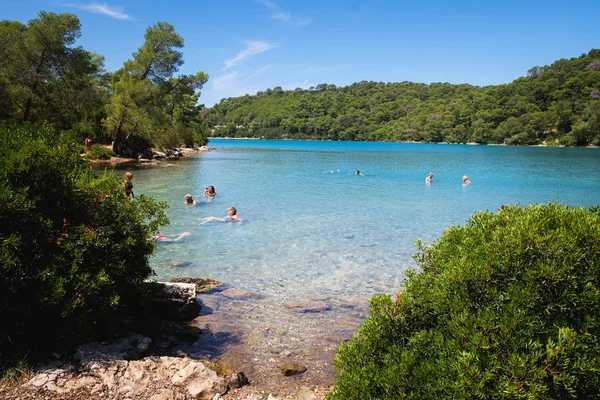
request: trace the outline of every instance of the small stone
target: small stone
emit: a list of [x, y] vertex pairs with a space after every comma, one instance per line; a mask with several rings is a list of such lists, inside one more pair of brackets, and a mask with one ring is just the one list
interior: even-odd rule
[[292, 376], [301, 373], [305, 372], [307, 369], [306, 367], [300, 364], [293, 362], [287, 362], [282, 365], [280, 369], [282, 374], [285, 376]]

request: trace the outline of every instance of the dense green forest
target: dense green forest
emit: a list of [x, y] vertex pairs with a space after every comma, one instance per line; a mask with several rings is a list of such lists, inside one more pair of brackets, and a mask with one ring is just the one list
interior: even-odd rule
[[41, 11], [38, 16], [27, 23], [6, 20], [0, 21], [0, 123], [9, 126], [25, 124], [46, 125], [58, 132], [71, 130], [82, 143], [87, 136], [97, 143], [113, 143], [115, 152], [125, 155], [133, 155], [150, 147], [162, 148], [205, 143], [208, 125], [201, 117], [203, 106], [198, 105], [200, 90], [209, 78], [203, 71], [190, 75], [175, 75], [183, 62], [181, 50], [184, 45], [183, 38], [176, 33], [173, 26], [165, 22], [159, 22], [146, 30], [143, 44], [120, 69], [112, 73], [105, 70], [103, 57], [74, 44], [81, 35], [81, 23], [75, 15], [64, 13], [58, 14]]
[[508, 84], [482, 87], [465, 84], [434, 83], [428, 84], [408, 82], [392, 83], [365, 81], [342, 87], [324, 83], [306, 90], [299, 88], [288, 92], [276, 87], [253, 95], [225, 99], [213, 107], [208, 118], [214, 129], [212, 136], [340, 140], [437, 142], [523, 145], [538, 144], [578, 146], [600, 145], [600, 50], [595, 49], [577, 58], [559, 60], [548, 66], [530, 68], [526, 75]]

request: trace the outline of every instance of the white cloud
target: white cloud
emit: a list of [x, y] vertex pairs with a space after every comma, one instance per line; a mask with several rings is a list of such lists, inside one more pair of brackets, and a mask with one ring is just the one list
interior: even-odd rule
[[297, 18], [295, 21], [296, 28], [297, 27], [303, 27], [308, 25], [312, 20], [311, 18], [306, 17], [304, 18]]
[[218, 91], [231, 88], [237, 81], [240, 75], [236, 70], [230, 73], [219, 77], [213, 80], [213, 89]]
[[130, 20], [131, 18], [128, 14], [124, 13], [120, 7], [112, 7], [105, 4], [93, 3], [88, 4], [65, 4], [65, 6], [72, 7], [88, 11], [93, 13], [105, 15], [115, 19]]
[[252, 56], [269, 50], [276, 47], [275, 44], [262, 41], [245, 41], [247, 47], [236, 55], [234, 58], [226, 60], [224, 69], [228, 69], [236, 65], [245, 59]]
[[291, 17], [291, 15], [288, 11], [288, 13], [278, 12], [273, 12], [271, 15], [273, 19], [279, 20], [285, 23], [289, 21]]
[[247, 94], [254, 95], [259, 91], [264, 90], [272, 83], [257, 78], [273, 67], [269, 64], [254, 71], [249, 71], [241, 73], [237, 71], [233, 71], [229, 73], [220, 76], [212, 80], [212, 84], [206, 91], [202, 93], [201, 101], [210, 107], [224, 98], [242, 96]]
[[275, 3], [269, 0], [256, 0], [261, 4], [267, 8], [271, 11], [271, 18], [279, 21], [283, 23], [293, 23], [297, 27], [303, 27], [308, 25], [312, 20], [311, 18], [303, 17], [298, 17], [292, 18], [291, 13], [284, 10]]
[[248, 80], [250, 80], [260, 75], [272, 67], [271, 65], [267, 65], [267, 66], [262, 67], [253, 73], [249, 74], [246, 78]]

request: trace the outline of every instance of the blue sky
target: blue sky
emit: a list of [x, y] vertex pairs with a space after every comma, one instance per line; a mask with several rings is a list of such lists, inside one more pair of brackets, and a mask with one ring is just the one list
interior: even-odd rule
[[116, 71], [142, 45], [146, 28], [160, 21], [170, 22], [185, 40], [183, 73], [206, 72], [210, 78], [202, 90], [200, 102], [210, 106], [224, 98], [237, 96], [279, 86], [285, 89], [306, 88], [322, 83], [344, 86], [362, 80], [393, 82], [401, 81], [466, 83], [481, 85], [508, 83], [524, 74], [533, 66], [546, 65], [558, 59], [576, 57], [600, 46], [599, 21], [600, 1], [558, 1], [554, 0], [500, 1], [404, 1], [250, 0], [228, 1], [190, 0], [186, 1], [128, 0], [93, 1], [83, 0], [2, 0], [0, 19], [17, 20], [25, 23], [36, 16], [39, 11], [69, 12], [77, 15], [82, 23], [82, 35], [77, 44], [105, 56], [107, 70]]

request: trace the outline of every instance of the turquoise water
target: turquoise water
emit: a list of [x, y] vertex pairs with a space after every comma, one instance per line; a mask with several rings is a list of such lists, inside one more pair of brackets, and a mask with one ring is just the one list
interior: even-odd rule
[[[464, 224], [470, 215], [480, 210], [496, 211], [502, 204], [562, 202], [574, 206], [600, 205], [600, 149], [588, 149], [377, 143], [234, 140], [211, 140], [209, 144], [214, 150], [163, 168], [151, 168], [134, 171], [135, 192], [148, 194], [169, 204], [167, 212], [172, 224], [161, 233], [172, 234], [188, 231], [192, 234], [176, 243], [159, 243], [151, 264], [160, 280], [185, 275], [216, 279], [236, 288], [265, 295], [272, 304], [301, 300], [366, 298], [376, 293], [392, 293], [399, 288], [406, 269], [417, 267], [411, 256], [415, 251], [414, 242], [420, 238], [430, 244], [451, 224]], [[207, 216], [224, 217], [232, 204], [244, 223], [200, 223]], [[214, 185], [218, 194], [210, 203], [201, 196], [207, 185]], [[185, 193], [191, 193], [200, 202], [195, 208], [184, 205]], [[468, 175], [472, 183], [464, 188], [461, 182], [462, 175]], [[428, 186], [424, 179], [430, 171], [434, 173], [433, 182]], [[354, 175], [357, 168], [364, 176]]]

